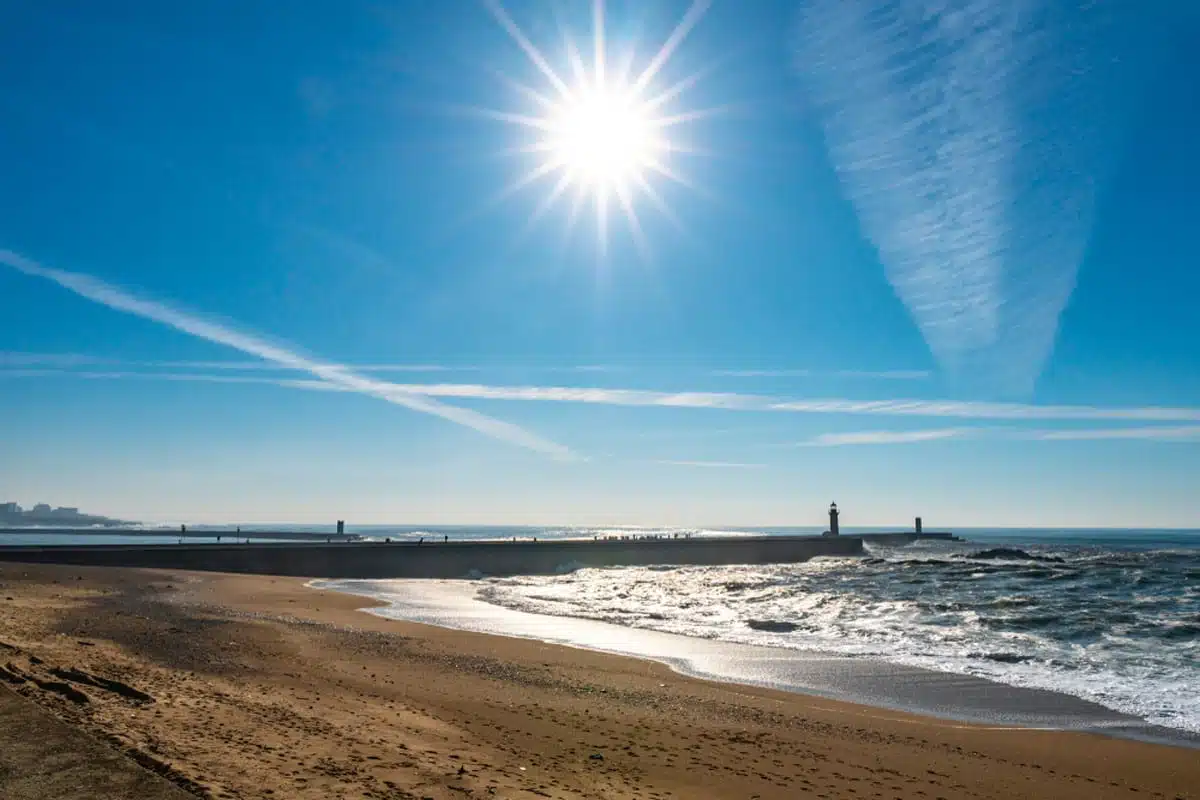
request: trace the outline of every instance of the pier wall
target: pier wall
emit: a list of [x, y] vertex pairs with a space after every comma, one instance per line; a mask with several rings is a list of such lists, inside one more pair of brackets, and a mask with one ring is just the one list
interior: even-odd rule
[[710, 537], [686, 539], [526, 541], [484, 541], [437, 543], [289, 543], [51, 546], [0, 547], [0, 561], [194, 570], [328, 578], [459, 578], [475, 575], [547, 574], [574, 567], [799, 563], [817, 556], [857, 555], [863, 552], [863, 538], [856, 536], [824, 537], [776, 536], [768, 537]]

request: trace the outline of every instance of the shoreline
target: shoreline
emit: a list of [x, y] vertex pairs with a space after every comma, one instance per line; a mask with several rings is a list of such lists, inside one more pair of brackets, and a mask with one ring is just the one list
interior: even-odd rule
[[360, 610], [373, 616], [470, 632], [531, 640], [662, 663], [683, 676], [741, 686], [753, 686], [958, 722], [1034, 730], [1075, 731], [1200, 750], [1200, 733], [1154, 725], [1142, 719], [1063, 692], [1016, 686], [973, 676], [824, 653], [705, 639], [576, 617], [558, 617], [515, 610], [476, 599], [473, 581], [366, 581], [318, 579], [304, 584], [316, 590], [339, 592], [374, 601]]
[[[545, 797], [550, 798], [792, 798], [798, 796], [899, 800], [1057, 798], [1071, 800], [1140, 797], [1192, 799], [1200, 782], [1200, 761], [1192, 750], [1077, 732], [968, 724], [750, 685], [745, 686], [684, 677], [664, 664], [601, 652], [389, 619], [361, 611], [371, 600], [335, 591], [317, 591], [295, 578], [156, 570], [109, 569], [0, 563], [0, 660], [14, 665], [25, 708], [49, 714], [120, 756], [155, 771], [195, 796], [237, 800], [356, 798], [379, 800]], [[70, 799], [110, 798], [95, 783]]]

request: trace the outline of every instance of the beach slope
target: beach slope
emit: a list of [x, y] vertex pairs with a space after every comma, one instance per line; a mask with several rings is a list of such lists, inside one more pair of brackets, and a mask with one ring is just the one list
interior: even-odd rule
[[[981, 798], [1200, 798], [1200, 758], [1197, 751], [1079, 733], [991, 727], [946, 721], [765, 689], [714, 683], [681, 676], [660, 664], [547, 644], [397, 622], [357, 611], [369, 600], [306, 588], [300, 579], [202, 573], [0, 564], [0, 656], [28, 713], [48, 714], [110, 749], [94, 757], [98, 769], [112, 753], [143, 759], [184, 791], [216, 798], [584, 798]], [[80, 696], [48, 687], [62, 683]]]

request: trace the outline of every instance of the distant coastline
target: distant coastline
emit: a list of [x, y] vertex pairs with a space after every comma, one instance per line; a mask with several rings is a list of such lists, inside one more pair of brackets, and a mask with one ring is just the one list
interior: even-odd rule
[[94, 527], [115, 527], [135, 525], [135, 522], [111, 518], [99, 515], [81, 513], [78, 508], [68, 507], [52, 507], [47, 504], [38, 504], [30, 509], [24, 509], [15, 502], [0, 503], [0, 527], [25, 528]]

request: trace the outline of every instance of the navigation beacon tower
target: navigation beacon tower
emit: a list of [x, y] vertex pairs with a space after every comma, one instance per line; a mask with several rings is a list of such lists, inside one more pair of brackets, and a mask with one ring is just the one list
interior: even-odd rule
[[835, 501], [830, 505], [829, 514], [830, 526], [827, 535], [834, 536], [839, 535], [839, 512]]

